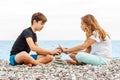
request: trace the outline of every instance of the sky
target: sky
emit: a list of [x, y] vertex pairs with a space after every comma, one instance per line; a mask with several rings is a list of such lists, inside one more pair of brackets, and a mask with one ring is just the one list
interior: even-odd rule
[[41, 12], [46, 16], [48, 20], [41, 31], [37, 33], [38, 40], [84, 40], [85, 38], [85, 33], [81, 30], [80, 25], [81, 27], [81, 17], [87, 14], [91, 14], [94, 15], [97, 20], [102, 28], [106, 30], [110, 35], [112, 40], [120, 40], [120, 27], [120, 4], [119, 0], [0, 0], [0, 40], [16, 40], [16, 39], [22, 31], [22, 30], [31, 26], [31, 17], [33, 13], [37, 12]]

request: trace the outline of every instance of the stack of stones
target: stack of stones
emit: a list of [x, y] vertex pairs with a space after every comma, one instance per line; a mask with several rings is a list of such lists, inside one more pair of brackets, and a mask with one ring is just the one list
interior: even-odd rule
[[67, 62], [61, 59], [61, 55], [56, 55], [53, 61], [54, 63], [61, 64], [67, 64]]

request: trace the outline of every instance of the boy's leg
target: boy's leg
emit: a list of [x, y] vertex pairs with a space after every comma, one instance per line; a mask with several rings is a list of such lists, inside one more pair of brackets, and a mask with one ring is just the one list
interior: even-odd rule
[[17, 55], [11, 55], [9, 59], [10, 63], [10, 65], [14, 66], [17, 65], [16, 61], [15, 60], [15, 56]]
[[40, 63], [45, 64], [46, 64], [52, 61], [53, 59], [53, 55], [45, 55], [47, 56], [42, 55], [38, 55], [38, 58], [37, 59]]
[[15, 56], [15, 59], [16, 63], [20, 64], [24, 64], [29, 66], [34, 65], [39, 65], [40, 63], [36, 60], [33, 59], [27, 52], [23, 51], [21, 52]]

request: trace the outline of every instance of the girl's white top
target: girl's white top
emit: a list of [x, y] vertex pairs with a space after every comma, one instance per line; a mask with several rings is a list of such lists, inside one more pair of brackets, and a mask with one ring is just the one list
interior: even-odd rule
[[91, 54], [95, 54], [99, 56], [100, 56], [107, 61], [108, 64], [112, 58], [112, 48], [111, 41], [108, 36], [106, 36], [106, 40], [104, 41], [103, 42], [101, 38], [99, 38], [99, 36], [98, 31], [93, 31], [93, 35], [90, 36], [90, 38], [96, 41], [96, 42], [91, 45], [91, 51], [92, 49]]

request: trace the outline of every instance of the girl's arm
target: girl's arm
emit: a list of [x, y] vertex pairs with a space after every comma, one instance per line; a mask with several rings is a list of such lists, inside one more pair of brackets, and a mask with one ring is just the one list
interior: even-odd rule
[[[96, 42], [95, 40], [88, 38], [90, 39], [88, 39], [81, 45], [76, 46], [68, 49], [65, 49], [63, 52], [71, 53], [78, 52], [85, 49], [90, 47], [92, 44]], [[89, 50], [86, 51], [90, 52], [90, 48]]]
[[85, 52], [90, 53], [91, 51], [91, 46], [87, 47], [89, 48], [86, 48]]

